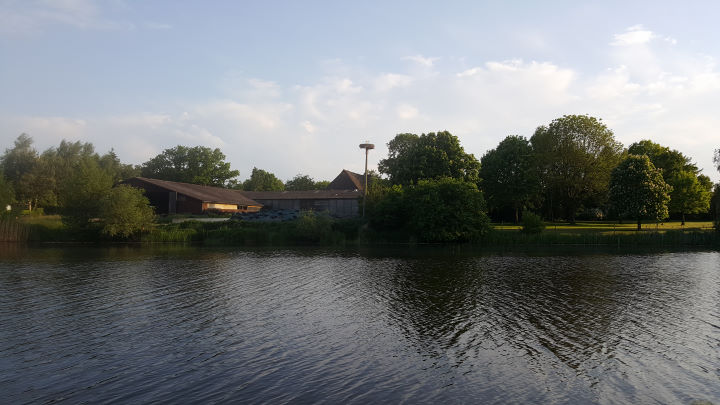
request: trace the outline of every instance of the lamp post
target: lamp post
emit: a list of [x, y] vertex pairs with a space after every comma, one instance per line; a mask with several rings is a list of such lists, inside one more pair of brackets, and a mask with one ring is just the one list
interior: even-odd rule
[[374, 149], [374, 144], [368, 143], [367, 142], [359, 145], [360, 149], [365, 149], [365, 159], [364, 186], [363, 209], [362, 217], [365, 217], [365, 210], [367, 193], [368, 183], [368, 172], [367, 167], [369, 150]]

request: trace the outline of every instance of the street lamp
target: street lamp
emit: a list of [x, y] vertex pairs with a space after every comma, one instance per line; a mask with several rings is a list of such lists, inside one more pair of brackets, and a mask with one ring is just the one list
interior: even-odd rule
[[365, 210], [367, 193], [368, 185], [368, 172], [367, 167], [369, 150], [374, 149], [374, 144], [368, 143], [367, 142], [359, 145], [360, 149], [365, 149], [365, 158], [364, 187], [363, 210], [362, 216], [365, 217]]

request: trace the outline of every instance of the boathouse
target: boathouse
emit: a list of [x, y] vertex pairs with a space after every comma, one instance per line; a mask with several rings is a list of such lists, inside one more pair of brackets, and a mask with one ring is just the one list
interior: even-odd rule
[[145, 190], [145, 194], [155, 208], [157, 214], [201, 214], [208, 211], [227, 212], [233, 213], [238, 212], [257, 212], [262, 208], [262, 204], [247, 197], [242, 191], [216, 187], [138, 177], [125, 180], [124, 183]]

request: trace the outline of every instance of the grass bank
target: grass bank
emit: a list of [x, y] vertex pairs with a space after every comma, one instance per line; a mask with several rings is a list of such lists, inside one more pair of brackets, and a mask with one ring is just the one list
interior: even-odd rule
[[547, 223], [544, 231], [536, 234], [526, 234], [521, 232], [521, 225], [494, 224], [493, 231], [488, 234], [484, 240], [484, 244], [497, 245], [579, 245], [656, 246], [678, 247], [683, 246], [704, 246], [720, 248], [720, 234], [714, 230], [712, 222], [687, 222], [684, 226], [680, 222], [648, 223], [644, 224], [639, 232], [635, 223], [622, 223], [603, 221], [579, 222], [575, 224], [563, 223]]
[[[416, 240], [403, 231], [389, 232], [378, 232], [368, 228], [362, 219], [340, 220], [320, 215], [308, 215], [291, 222], [201, 222], [192, 220], [176, 223], [166, 220], [130, 241], [144, 243], [194, 243], [215, 246], [278, 246], [311, 245], [336, 246], [355, 245], [416, 244]], [[619, 224], [612, 222], [599, 221], [595, 222], [579, 222], [573, 225], [566, 223], [547, 223], [544, 231], [536, 234], [524, 234], [518, 225], [492, 224], [491, 230], [473, 244], [490, 246], [557, 245], [657, 246], [666, 247], [703, 246], [720, 249], [720, 233], [714, 231], [711, 222], [688, 222], [684, 227], [678, 222], [667, 222], [659, 224], [644, 224], [642, 231], [637, 231], [634, 223]], [[63, 224], [59, 216], [43, 216], [39, 217], [23, 217], [19, 220], [0, 222], [0, 241], [37, 242], [113, 242], [91, 230], [81, 232], [68, 230]]]

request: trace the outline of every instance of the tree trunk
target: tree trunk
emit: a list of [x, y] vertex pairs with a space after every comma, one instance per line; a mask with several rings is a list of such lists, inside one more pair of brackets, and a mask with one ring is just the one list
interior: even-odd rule
[[682, 219], [681, 226], [685, 226], [685, 217], [684, 213], [681, 213]]
[[518, 211], [519, 211], [518, 207], [515, 207], [515, 224], [517, 225], [519, 222], [519, 218]]
[[637, 222], [637, 230], [640, 231], [641, 229], [641, 219], [638, 219]]

